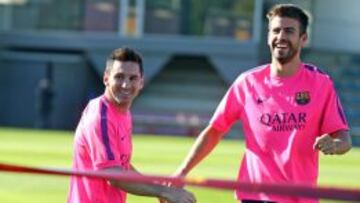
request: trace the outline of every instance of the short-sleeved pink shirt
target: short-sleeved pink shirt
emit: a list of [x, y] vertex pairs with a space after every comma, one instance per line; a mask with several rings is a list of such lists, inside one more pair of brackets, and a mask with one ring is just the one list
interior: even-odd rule
[[[121, 112], [116, 109], [114, 105], [107, 100], [104, 95], [90, 101], [83, 113], [80, 121], [77, 127], [74, 140], [73, 170], [101, 170], [110, 167], [118, 166], [126, 169], [130, 169], [130, 163], [132, 151], [132, 138], [131, 140], [132, 125], [130, 112]], [[92, 179], [84, 177], [72, 177], [71, 180], [68, 198], [68, 203], [107, 203], [111, 202], [122, 203], [126, 203], [126, 193], [112, 186], [105, 179]]]
[[[318, 174], [318, 151], [313, 149], [316, 137], [326, 133], [332, 133], [339, 130], [348, 130], [347, 122], [330, 77], [311, 65], [303, 64], [294, 76], [284, 78], [272, 76], [270, 72], [270, 64], [247, 71], [239, 76], [228, 91], [217, 108], [210, 123], [216, 129], [226, 133], [235, 121], [240, 120], [242, 124], [246, 145], [246, 149], [238, 175], [239, 180], [245, 182], [272, 183], [288, 183], [316, 185]], [[253, 194], [236, 191], [237, 199], [270, 200], [280, 202], [318, 202], [318, 200], [301, 199], [262, 193], [258, 194]]]

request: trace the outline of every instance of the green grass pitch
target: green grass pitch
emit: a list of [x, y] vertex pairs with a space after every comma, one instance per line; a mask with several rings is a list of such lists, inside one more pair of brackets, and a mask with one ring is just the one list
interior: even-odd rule
[[[73, 132], [53, 131], [42, 131], [23, 129], [14, 129], [0, 128], [0, 162], [41, 167], [71, 168], [72, 139]], [[142, 173], [157, 175], [171, 175], [186, 154], [193, 142], [194, 138], [163, 136], [136, 135], [134, 138], [134, 153], [132, 162]], [[62, 203], [66, 201], [69, 177], [61, 177], [37, 175], [29, 175], [0, 172], [0, 202], [13, 203]], [[240, 162], [244, 149], [244, 145], [242, 141], [238, 140], [228, 140], [224, 139], [211, 155], [192, 172], [190, 176], [195, 177], [235, 179]], [[345, 187], [360, 188], [360, 148], [353, 148], [351, 152], [343, 156], [321, 156], [320, 165], [320, 185], [344, 186]], [[205, 189], [193, 187], [188, 187], [188, 189], [195, 193], [199, 203], [233, 203], [237, 202], [233, 198], [233, 192], [229, 191], [219, 190]], [[158, 199], [141, 197], [130, 195], [128, 197], [128, 203], [156, 203]], [[333, 201], [325, 200], [321, 202], [335, 202]]]

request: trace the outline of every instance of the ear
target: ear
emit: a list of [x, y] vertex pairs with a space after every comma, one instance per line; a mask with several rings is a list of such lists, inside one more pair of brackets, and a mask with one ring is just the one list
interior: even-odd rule
[[308, 40], [308, 35], [309, 34], [306, 33], [302, 34], [300, 38], [301, 38], [301, 47], [303, 48], [306, 44]]
[[267, 35], [267, 44], [270, 48], [271, 46], [271, 42], [272, 44], [270, 37], [270, 33], [268, 30]]
[[142, 90], [144, 86], [144, 83], [145, 81], [143, 76], [140, 81], [140, 90]]
[[106, 86], [108, 86], [109, 80], [108, 82], [109, 78], [109, 74], [105, 71], [103, 77], [103, 84]]

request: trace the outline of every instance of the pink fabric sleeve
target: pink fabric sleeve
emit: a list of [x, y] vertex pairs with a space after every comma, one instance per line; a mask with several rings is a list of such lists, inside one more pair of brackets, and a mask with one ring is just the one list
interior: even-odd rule
[[330, 81], [325, 94], [325, 105], [323, 110], [322, 121], [320, 125], [320, 129], [321, 135], [327, 133], [331, 133], [335, 132], [339, 130], [347, 130], [349, 129], [345, 115], [342, 106], [338, 97], [335, 91], [333, 83]]
[[116, 140], [115, 131], [114, 125], [106, 119], [102, 118], [102, 122], [98, 121], [99, 124], [95, 125], [95, 127], [89, 127], [87, 130], [89, 135], [87, 140], [88, 144], [90, 157], [94, 166], [96, 170], [117, 166], [118, 167], [122, 167], [119, 153], [119, 146], [119, 142], [120, 141]]
[[227, 132], [230, 128], [235, 122], [235, 121], [239, 119], [241, 115], [243, 107], [243, 103], [242, 100], [244, 97], [237, 86], [236, 87], [236, 83], [234, 83], [222, 99], [217, 108], [211, 120], [210, 121], [210, 125], [216, 129], [222, 132]]

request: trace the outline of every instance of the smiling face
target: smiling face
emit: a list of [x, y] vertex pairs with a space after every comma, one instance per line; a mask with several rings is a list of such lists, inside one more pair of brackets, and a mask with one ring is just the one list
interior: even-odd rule
[[143, 87], [144, 81], [142, 76], [140, 70], [139, 64], [135, 62], [129, 62], [127, 61], [125, 62], [117, 60], [110, 64], [113, 66], [107, 71], [105, 71], [103, 81], [106, 87], [105, 92], [106, 97], [112, 102], [119, 106], [121, 108], [128, 108], [131, 106], [132, 102], [137, 95]]
[[300, 23], [296, 20], [291, 18], [275, 16], [271, 19], [269, 23], [268, 44], [272, 55], [272, 59], [278, 61], [280, 64], [284, 64], [288, 63], [294, 59], [300, 59], [300, 52], [305, 44], [307, 39], [307, 33], [300, 34]]

